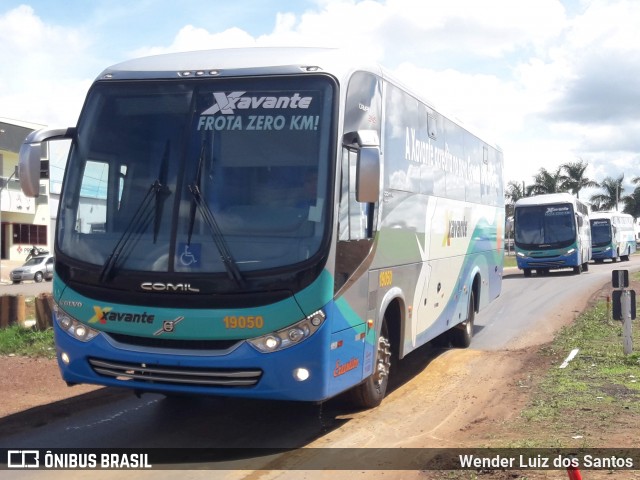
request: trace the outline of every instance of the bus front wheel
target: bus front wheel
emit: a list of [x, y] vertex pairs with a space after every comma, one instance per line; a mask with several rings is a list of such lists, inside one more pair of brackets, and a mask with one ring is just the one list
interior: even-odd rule
[[380, 333], [378, 337], [376, 355], [376, 359], [373, 373], [362, 383], [353, 388], [352, 393], [352, 403], [359, 407], [367, 409], [377, 407], [382, 401], [386, 393], [392, 361], [392, 348], [388, 331], [386, 320], [383, 320]]

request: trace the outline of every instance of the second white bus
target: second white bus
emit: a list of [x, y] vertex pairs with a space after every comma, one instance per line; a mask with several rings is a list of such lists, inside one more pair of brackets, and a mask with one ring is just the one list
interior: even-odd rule
[[605, 259], [609, 259], [614, 262], [622, 260], [628, 261], [631, 254], [635, 252], [637, 247], [634, 232], [634, 220], [631, 215], [619, 212], [611, 211], [605, 212], [596, 212], [590, 215], [590, 219], [592, 235], [592, 259], [597, 263], [602, 263]]

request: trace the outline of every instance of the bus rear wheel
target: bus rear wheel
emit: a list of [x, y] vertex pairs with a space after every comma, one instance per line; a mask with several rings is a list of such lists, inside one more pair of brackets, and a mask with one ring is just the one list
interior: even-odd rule
[[386, 321], [384, 319], [377, 342], [376, 357], [373, 373], [362, 383], [353, 388], [351, 394], [352, 403], [358, 407], [367, 409], [377, 407], [382, 402], [387, 390], [392, 362], [392, 349]]

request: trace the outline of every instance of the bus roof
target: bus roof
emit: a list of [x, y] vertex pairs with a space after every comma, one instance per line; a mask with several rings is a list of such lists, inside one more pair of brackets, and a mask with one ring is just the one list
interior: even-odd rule
[[598, 211], [590, 213], [590, 219], [610, 219], [613, 217], [629, 218], [633, 219], [633, 216], [629, 214], [617, 211]]
[[298, 47], [251, 47], [204, 50], [163, 54], [138, 58], [122, 62], [111, 66], [101, 73], [98, 79], [128, 79], [161, 78], [171, 79], [189, 77], [218, 77], [259, 74], [291, 74], [323, 72], [331, 73], [339, 78], [347, 73], [356, 69], [362, 69], [382, 75], [382, 68], [374, 62], [368, 60], [356, 52], [347, 57], [342, 49], [330, 48]]
[[519, 199], [514, 206], [540, 205], [543, 204], [569, 203], [573, 204], [578, 203], [582, 203], [577, 198], [572, 195], [568, 193], [554, 193], [550, 194], [544, 194], [527, 197]]

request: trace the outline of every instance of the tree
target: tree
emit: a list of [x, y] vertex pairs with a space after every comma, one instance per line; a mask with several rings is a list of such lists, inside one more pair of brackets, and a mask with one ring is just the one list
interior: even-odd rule
[[588, 166], [588, 162], [584, 162], [581, 160], [577, 162], [571, 162], [561, 165], [561, 170], [563, 170], [565, 174], [561, 175], [562, 185], [563, 188], [572, 192], [578, 199], [580, 190], [584, 188], [599, 187], [598, 183], [586, 177], [585, 172]]
[[630, 195], [623, 197], [623, 199], [625, 206], [623, 212], [631, 215], [635, 218], [640, 218], [640, 177], [636, 177], [632, 179], [632, 183], [637, 185], [634, 190]]
[[525, 197], [526, 195], [524, 188], [524, 184], [517, 182], [511, 181], [507, 184], [507, 188], [505, 194], [505, 199], [510, 203], [514, 204], [520, 199]]
[[505, 192], [505, 198], [506, 202], [505, 207], [505, 213], [507, 218], [514, 214], [514, 206], [517, 201], [522, 198], [526, 196], [524, 185], [518, 182], [511, 181], [507, 184], [507, 188]]
[[566, 192], [567, 190], [562, 187], [561, 170], [559, 167], [554, 173], [551, 173], [544, 168], [540, 168], [539, 173], [534, 176], [534, 184], [527, 189], [527, 193], [532, 195], [556, 193]]
[[590, 201], [592, 205], [592, 209], [596, 211], [601, 210], [617, 210], [619, 204], [622, 199], [622, 195], [624, 188], [622, 185], [624, 178], [624, 174], [615, 179], [607, 176], [598, 186], [603, 189], [603, 193], [591, 195]]

